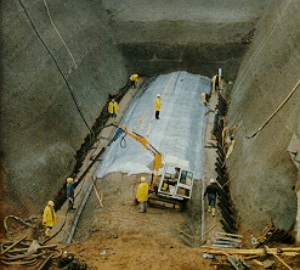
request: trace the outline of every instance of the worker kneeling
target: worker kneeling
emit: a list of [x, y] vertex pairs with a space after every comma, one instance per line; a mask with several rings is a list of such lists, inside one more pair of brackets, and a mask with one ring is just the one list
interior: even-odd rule
[[136, 195], [136, 200], [140, 203], [141, 207], [140, 213], [145, 213], [147, 212], [147, 208], [148, 194], [149, 187], [146, 181], [146, 179], [145, 177], [141, 177], [141, 182], [138, 187]]

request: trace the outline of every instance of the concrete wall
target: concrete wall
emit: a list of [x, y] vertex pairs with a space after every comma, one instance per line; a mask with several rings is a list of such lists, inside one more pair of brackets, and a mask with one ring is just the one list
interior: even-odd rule
[[299, 46], [300, 38], [299, 26], [300, 22], [299, 13], [300, 5], [299, 1], [273, 1], [263, 18], [259, 22], [253, 43], [243, 62], [233, 89], [229, 114], [229, 126], [237, 126], [236, 133], [237, 143], [234, 151], [228, 163], [231, 177], [232, 191], [233, 198], [245, 228], [259, 231], [272, 220], [274, 224], [285, 229], [293, 228], [297, 209], [297, 203], [295, 191], [296, 175], [296, 168], [290, 159], [286, 150], [293, 133], [297, 133], [300, 105], [300, 89], [298, 88], [282, 108], [256, 136], [252, 137], [286, 98], [299, 80], [300, 52]]

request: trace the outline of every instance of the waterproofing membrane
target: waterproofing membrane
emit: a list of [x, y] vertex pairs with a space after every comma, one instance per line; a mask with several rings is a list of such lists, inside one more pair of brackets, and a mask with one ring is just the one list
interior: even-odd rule
[[[151, 84], [144, 88], [140, 89], [138, 93], [127, 111], [120, 126], [125, 125], [129, 131], [133, 131], [146, 138], [150, 144], [162, 154], [163, 158], [167, 155], [171, 155], [189, 161], [190, 168], [194, 173], [194, 179], [201, 179], [203, 168], [203, 139], [208, 108], [204, 106], [200, 96], [202, 92], [210, 93], [210, 79], [204, 76], [187, 73], [182, 71], [158, 76]], [[122, 141], [122, 136], [118, 140], [114, 141], [105, 152], [103, 159], [96, 172], [96, 177], [101, 178], [109, 173], [118, 172], [132, 174], [147, 173], [152, 174], [152, 169], [150, 165], [153, 160], [153, 154], [147, 150], [138, 142], [128, 136]], [[160, 120], [155, 119], [154, 106], [154, 101], [159, 93], [161, 96], [161, 101]]]

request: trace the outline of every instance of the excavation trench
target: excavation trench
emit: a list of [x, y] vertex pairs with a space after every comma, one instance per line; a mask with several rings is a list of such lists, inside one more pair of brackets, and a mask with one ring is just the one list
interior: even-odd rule
[[[4, 201], [11, 203], [8, 208], [4, 202], [1, 209], [4, 214], [9, 209], [17, 209], [22, 213], [40, 212], [47, 201], [55, 198], [58, 209], [63, 202], [65, 179], [70, 175], [76, 177], [83, 160], [94, 141], [93, 133], [97, 134], [106, 118], [106, 105], [109, 98], [117, 95], [127, 82], [130, 74], [137, 72], [146, 77], [182, 70], [195, 74], [201, 74], [210, 78], [222, 67], [224, 81], [234, 83], [230, 93], [230, 109], [228, 113], [228, 126], [236, 129], [237, 146], [228, 162], [228, 171], [231, 177], [231, 194], [246, 230], [258, 232], [272, 219], [276, 225], [287, 230], [292, 230], [297, 210], [297, 201], [295, 191], [295, 176], [297, 172], [287, 153], [286, 148], [293, 134], [299, 134], [299, 90], [292, 96], [259, 134], [250, 140], [245, 135], [254, 133], [278, 107], [298, 81], [299, 30], [298, 1], [225, 1], [193, 1], [186, 3], [178, 0], [172, 7], [165, 1], [154, 1], [137, 5], [135, 0], [125, 4], [118, 1], [68, 1], [63, 5], [58, 0], [48, 4], [51, 16], [66, 44], [66, 48], [45, 11], [44, 1], [21, 1], [3, 2], [3, 42], [1, 48], [3, 59], [1, 110], [1, 158]], [[73, 52], [74, 60], [69, 56]]]
[[[187, 205], [183, 212], [179, 213], [174, 209], [162, 209], [150, 208], [146, 216], [139, 217], [137, 206], [133, 204], [135, 196], [135, 192], [140, 179], [141, 175], [145, 175], [150, 183], [151, 179], [151, 175], [147, 174], [127, 174], [114, 172], [102, 177], [96, 179], [97, 185], [103, 195], [103, 208], [99, 204], [98, 198], [93, 189], [90, 197], [86, 202], [86, 192], [91, 192], [91, 189], [80, 188], [80, 192], [85, 194], [84, 198], [85, 210], [81, 212], [82, 206], [77, 205], [81, 214], [79, 222], [75, 224], [71, 230], [73, 235], [74, 229], [78, 230], [74, 237], [75, 241], [87, 239], [90, 237], [92, 232], [102, 231], [104, 227], [103, 237], [124, 235], [137, 230], [143, 230], [144, 223], [157, 224], [162, 229], [162, 233], [169, 232], [171, 236], [191, 246], [199, 246], [203, 241], [203, 212], [204, 208], [202, 205], [203, 182], [199, 180], [199, 172], [194, 176], [198, 175], [195, 179], [192, 199]], [[192, 82], [193, 75], [186, 75], [178, 76], [186, 72], [179, 72], [178, 75], [170, 76], [170, 78], [178, 78], [171, 83], [170, 82], [168, 91], [161, 96], [166, 95], [164, 99], [165, 105], [165, 110], [168, 111], [166, 107], [170, 94], [167, 92], [173, 92], [175, 88], [182, 87], [178, 85], [185, 82], [189, 83], [188, 77]], [[135, 102], [147, 99], [147, 97], [142, 97], [147, 87], [147, 81], [136, 94]], [[169, 129], [172, 127], [171, 122], [177, 119], [177, 125], [179, 120], [174, 113], [172, 119], [167, 120]], [[199, 100], [196, 99], [196, 103], [205, 110], [210, 110], [200, 103], [200, 92], [197, 93]], [[86, 172], [90, 172], [97, 178], [95, 168], [88, 167]], [[116, 150], [110, 150], [115, 153], [116, 157], [113, 164], [108, 166], [114, 167], [118, 162]], [[140, 160], [146, 154], [138, 150], [137, 156]], [[208, 92], [210, 88], [210, 79], [206, 78], [207, 88]], [[147, 125], [147, 118], [144, 118], [141, 126]], [[190, 157], [192, 157], [193, 149], [187, 149]], [[162, 151], [172, 153], [168, 149], [160, 147]], [[78, 194], [79, 205], [83, 194]], [[120, 224], [120, 219], [127, 220], [124, 224]], [[201, 168], [203, 165], [196, 161], [197, 166]], [[128, 223], [133, 223], [133, 228], [128, 227]], [[142, 130], [136, 130], [137, 133], [146, 132]], [[187, 139], [183, 137], [177, 139], [185, 141]], [[89, 175], [84, 180], [89, 183]], [[180, 101], [177, 106], [180, 112]], [[140, 224], [136, 224], [136, 220], [140, 220]], [[212, 220], [216, 223], [216, 227], [220, 226], [216, 221]], [[73, 240], [68, 237], [67, 242]], [[194, 121], [192, 116], [189, 121]], [[210, 137], [210, 131], [206, 134]], [[202, 143], [198, 141], [194, 145]], [[113, 142], [117, 148], [117, 142]], [[126, 148], [123, 155], [126, 156]], [[105, 164], [108, 161], [100, 161]], [[80, 217], [76, 215], [76, 221]], [[194, 99], [192, 93], [190, 98]], [[194, 167], [192, 160], [189, 160]], [[213, 172], [206, 172], [207, 175]], [[197, 87], [196, 83], [195, 85], [191, 87]], [[202, 80], [206, 81], [203, 76]], [[165, 112], [165, 120], [167, 116]], [[201, 128], [205, 129], [205, 125]], [[199, 140], [203, 140], [199, 136]], [[80, 178], [84, 178], [83, 174]], [[199, 132], [204, 134], [204, 131]], [[138, 105], [136, 103], [133, 107]], [[154, 126], [158, 124], [153, 123]], [[163, 87], [164, 83], [160, 86]]]

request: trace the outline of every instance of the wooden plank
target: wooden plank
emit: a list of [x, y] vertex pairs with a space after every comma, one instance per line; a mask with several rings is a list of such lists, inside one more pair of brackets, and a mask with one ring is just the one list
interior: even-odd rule
[[227, 237], [218, 236], [217, 235], [216, 240], [224, 240], [233, 242], [237, 243], [241, 243], [243, 241], [240, 239], [233, 238]]
[[[251, 249], [237, 249], [231, 248], [233, 249], [227, 248], [226, 251], [227, 254], [239, 254], [244, 255], [242, 254], [249, 255], [263, 255], [267, 253], [266, 249], [265, 248]], [[200, 246], [200, 251], [204, 252], [208, 252], [212, 254], [216, 254], [216, 255], [220, 254], [224, 255], [224, 250], [226, 249], [211, 247], [213, 246], [202, 246], [201, 248]], [[284, 247], [280, 249], [282, 253], [287, 252], [300, 252], [300, 247]], [[278, 249], [276, 248], [268, 248], [268, 252], [275, 253], [277, 253]]]
[[235, 237], [239, 238], [243, 238], [243, 236], [242, 235], [234, 234], [223, 232], [216, 232], [216, 235], [222, 235]]
[[269, 253], [268, 251], [268, 254], [271, 254], [279, 260], [286, 268], [290, 270], [295, 270], [292, 268], [282, 259], [275, 253]]

